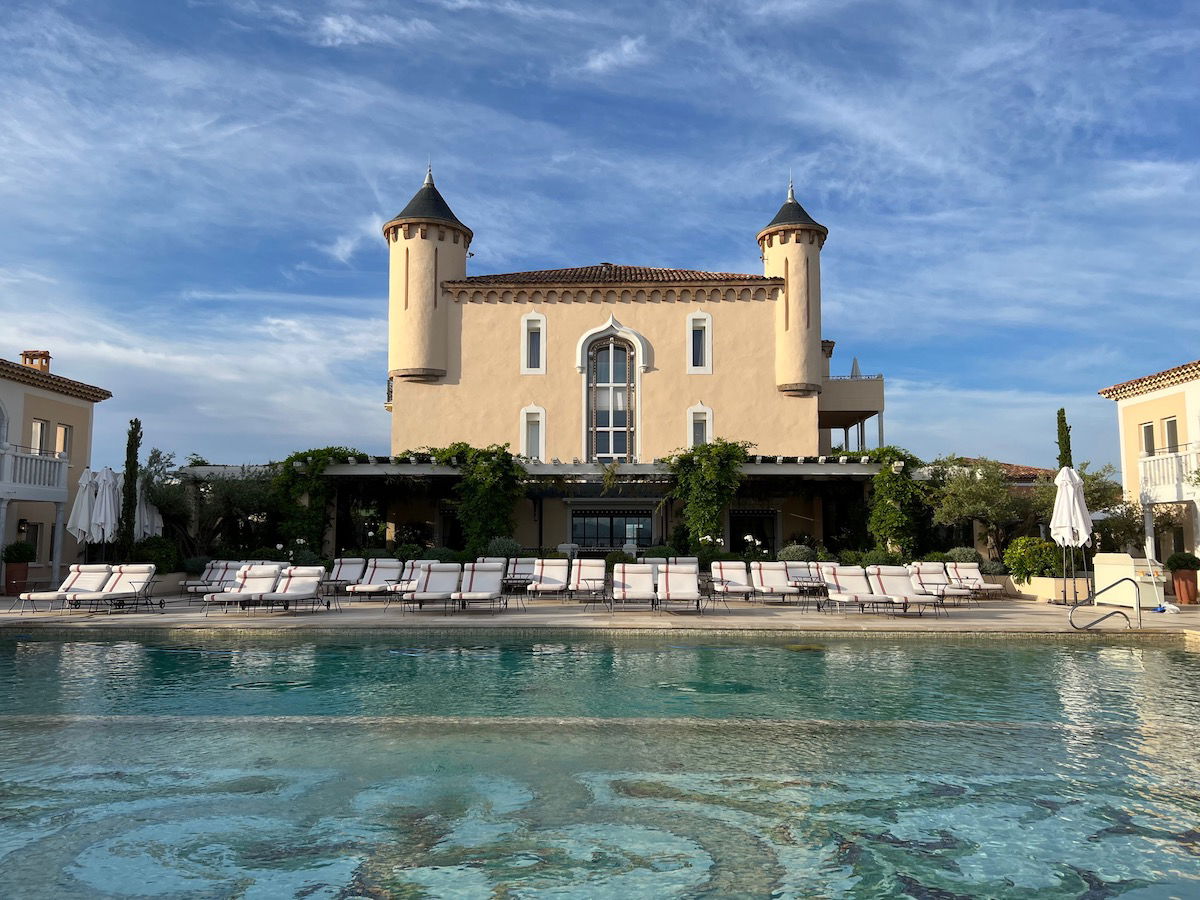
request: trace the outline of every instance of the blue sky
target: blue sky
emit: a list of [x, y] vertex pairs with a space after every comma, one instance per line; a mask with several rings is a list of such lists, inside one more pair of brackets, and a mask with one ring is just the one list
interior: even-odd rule
[[1066, 406], [1075, 428], [1076, 459], [1116, 461], [1115, 410], [1097, 388], [1196, 358], [1200, 249], [1200, 7], [1192, 3], [1051, 4], [826, 0], [541, 3], [530, 0], [68, 2], [8, 2], [0, 18], [0, 355], [50, 347], [59, 373], [112, 388], [116, 398], [97, 407], [96, 462], [118, 463], [129, 417], [143, 418], [147, 444], [236, 464], [336, 442], [387, 452], [384, 410], [386, 254], [378, 226], [408, 202], [431, 156], [440, 190], [475, 235], [472, 274], [608, 262], [761, 272], [754, 236], [781, 204], [790, 169], [802, 204], [832, 232], [823, 252], [824, 335], [838, 342], [834, 371], [848, 373], [852, 358], [888, 376], [888, 438], [927, 458], [949, 452], [1053, 466], [1055, 409]]

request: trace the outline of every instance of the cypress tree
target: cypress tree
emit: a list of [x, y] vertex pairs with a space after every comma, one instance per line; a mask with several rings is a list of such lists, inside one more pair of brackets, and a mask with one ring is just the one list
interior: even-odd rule
[[1065, 408], [1059, 408], [1057, 415], [1057, 427], [1058, 465], [1060, 469], [1064, 467], [1073, 467], [1073, 461], [1070, 434], [1071, 428], [1067, 423]]
[[135, 418], [130, 421], [127, 439], [126, 456], [121, 509], [117, 533], [117, 545], [120, 558], [128, 562], [136, 539], [134, 533], [136, 514], [139, 467], [138, 459], [142, 437], [142, 429], [140, 419]]

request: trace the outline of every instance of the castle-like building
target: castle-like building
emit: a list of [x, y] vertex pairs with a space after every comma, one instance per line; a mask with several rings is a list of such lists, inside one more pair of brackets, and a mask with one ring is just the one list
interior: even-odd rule
[[863, 422], [884, 412], [882, 379], [831, 379], [832, 342], [822, 341], [820, 254], [829, 231], [799, 205], [791, 188], [776, 216], [756, 235], [764, 274], [736, 274], [603, 263], [573, 268], [468, 276], [466, 270], [473, 231], [456, 217], [429, 176], [406, 207], [382, 227], [390, 252], [389, 339], [393, 452], [462, 440], [475, 445], [506, 443], [534, 460], [648, 462], [715, 436], [751, 441], [761, 449], [802, 456], [829, 454], [832, 444], [864, 446]]
[[[862, 463], [867, 420], [876, 419], [878, 442], [883, 443], [883, 376], [830, 375], [833, 342], [822, 338], [820, 259], [828, 231], [805, 211], [789, 186], [786, 201], [756, 237], [763, 274], [742, 274], [597, 263], [579, 267], [499, 274], [467, 275], [473, 233], [444, 200], [430, 174], [407, 206], [382, 227], [389, 251], [388, 389], [393, 457], [462, 440], [474, 446], [505, 443], [525, 458], [532, 477], [544, 474], [549, 486], [518, 519], [518, 539], [531, 547], [573, 542], [596, 550], [620, 546], [635, 533], [641, 543], [663, 540], [671, 524], [669, 511], [657, 521], [655, 475], [666, 471], [658, 462], [676, 450], [719, 437], [752, 442], [765, 457], [752, 463], [747, 484], [756, 488], [730, 515], [730, 540], [745, 527], [775, 545], [795, 534], [820, 535], [828, 517], [821, 482], [865, 480], [876, 468]], [[421, 511], [409, 500], [388, 515], [396, 529], [413, 517], [433, 522], [434, 540], [450, 543], [452, 529], [442, 500]], [[627, 485], [617, 491], [598, 489], [600, 465], [614, 464]], [[861, 484], [847, 496], [862, 499]]]

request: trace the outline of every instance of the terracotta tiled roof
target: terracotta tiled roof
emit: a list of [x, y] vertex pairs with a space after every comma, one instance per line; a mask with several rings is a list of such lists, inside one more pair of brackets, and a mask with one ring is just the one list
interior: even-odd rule
[[1155, 373], [1117, 384], [1098, 391], [1100, 395], [1113, 400], [1118, 400], [1194, 380], [1200, 377], [1200, 359]]
[[[1031, 481], [1042, 476], [1053, 478], [1057, 474], [1057, 470], [1002, 462], [997, 462], [1004, 472], [1009, 481]], [[979, 462], [979, 458], [962, 458], [963, 462], [970, 464]]]
[[476, 285], [483, 284], [630, 284], [664, 283], [763, 282], [779, 280], [759, 275], [713, 272], [694, 270], [603, 264], [568, 268], [473, 276], [451, 283]]
[[31, 367], [0, 358], [0, 377], [12, 381], [95, 403], [111, 398], [112, 393], [105, 389], [40, 371]]

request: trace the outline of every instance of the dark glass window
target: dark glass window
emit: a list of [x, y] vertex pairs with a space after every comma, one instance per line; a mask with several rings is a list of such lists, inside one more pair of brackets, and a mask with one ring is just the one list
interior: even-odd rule
[[691, 333], [692, 339], [692, 345], [691, 350], [693, 367], [704, 367], [706, 364], [705, 354], [706, 334], [706, 329], [704, 324], [698, 323], [693, 325]]
[[649, 511], [625, 511], [614, 512], [573, 512], [571, 533], [573, 542], [586, 549], [618, 549], [627, 542], [633, 542], [640, 547], [651, 546], [652, 530], [652, 517]]
[[541, 331], [539, 326], [532, 325], [528, 327], [527, 336], [527, 368], [536, 369], [541, 367]]

